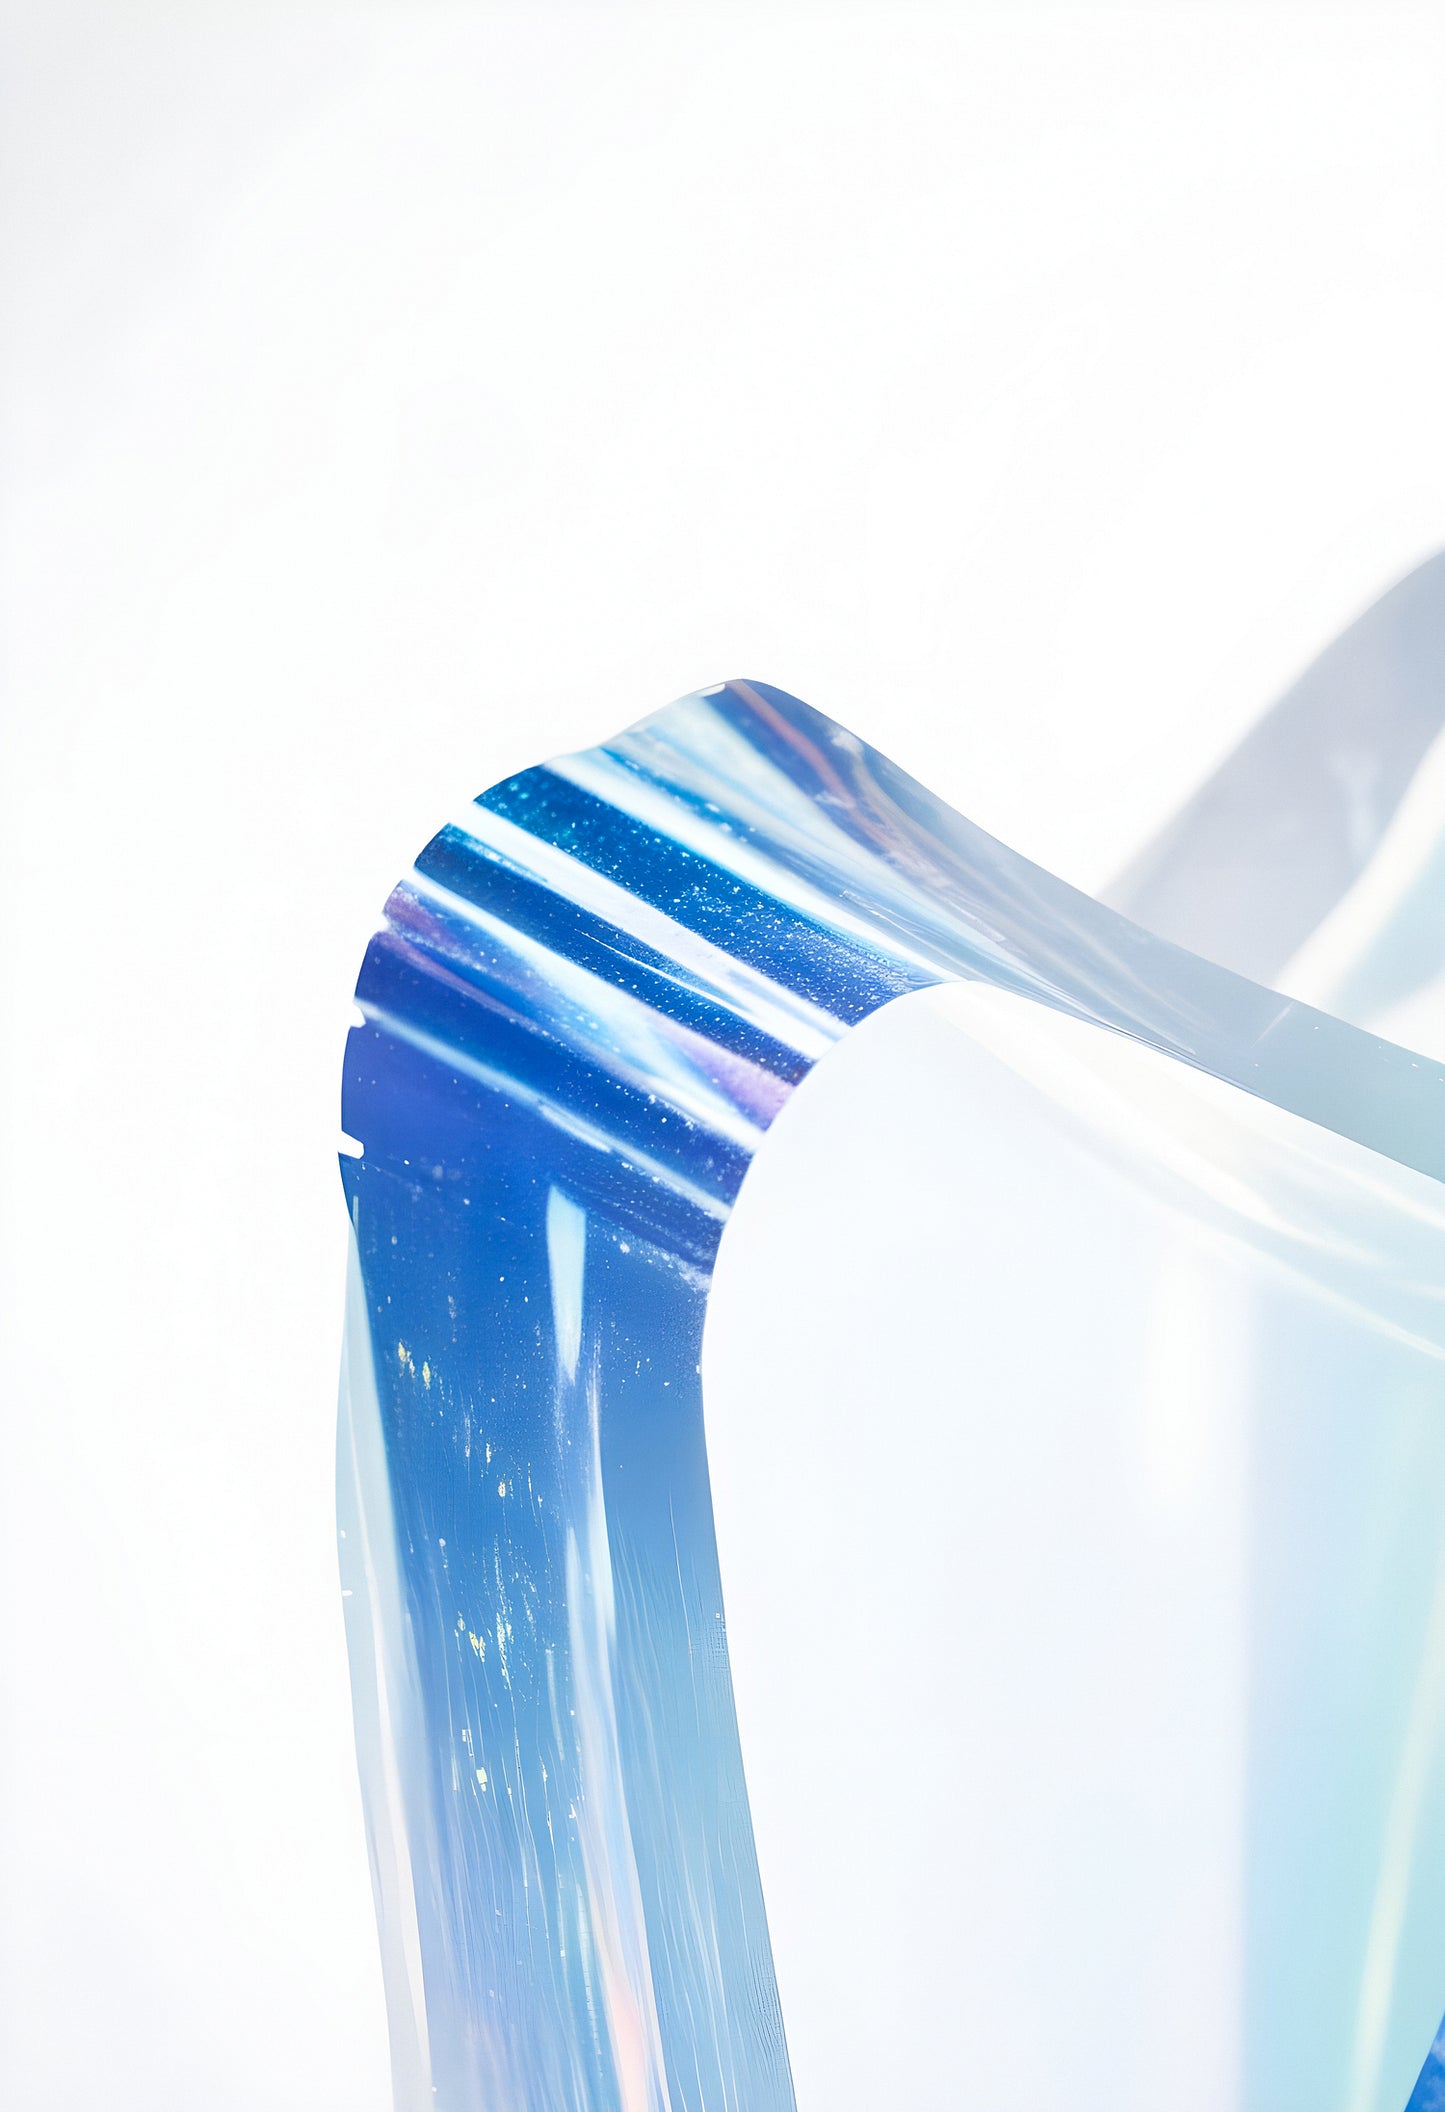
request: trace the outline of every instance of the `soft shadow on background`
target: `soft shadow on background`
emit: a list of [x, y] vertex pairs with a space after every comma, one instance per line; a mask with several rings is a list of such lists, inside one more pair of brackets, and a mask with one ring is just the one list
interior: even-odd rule
[[381, 898], [415, 848], [461, 800], [510, 769], [593, 741], [687, 688], [747, 672], [810, 698], [1006, 841], [1087, 889], [1119, 872], [1331, 636], [1445, 537], [1444, 26], [1436, 8], [613, 6], [8, 6], [5, 10], [3, 492], [4, 1277], [3, 2093], [36, 2109], [382, 2112], [388, 2073], [332, 1553], [332, 1442], [345, 1224], [331, 1153], [347, 992]]

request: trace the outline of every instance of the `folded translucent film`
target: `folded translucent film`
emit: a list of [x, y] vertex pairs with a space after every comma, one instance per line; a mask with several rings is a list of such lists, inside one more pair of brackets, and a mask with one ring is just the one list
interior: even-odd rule
[[[1445, 2006], [1445, 1078], [1439, 1062], [1187, 951], [1009, 852], [819, 712], [766, 685], [735, 683], [682, 700], [606, 744], [496, 785], [430, 842], [392, 896], [363, 966], [345, 1065], [343, 1173], [353, 1233], [340, 1470], [343, 1582], [399, 2106], [407, 2112], [814, 2112], [1055, 2103], [1287, 2112], [1421, 2112], [1445, 2098], [1430, 2048]], [[1417, 712], [1376, 834], [1335, 882], [1313, 879], [1272, 941], [1333, 992], [1359, 970], [1348, 935], [1397, 925], [1361, 910], [1327, 959], [1297, 953], [1369, 862], [1434, 732]]]

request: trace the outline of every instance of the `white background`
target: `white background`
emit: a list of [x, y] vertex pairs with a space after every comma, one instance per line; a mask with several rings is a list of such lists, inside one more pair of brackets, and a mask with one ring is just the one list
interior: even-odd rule
[[787, 686], [876, 742], [984, 825], [1082, 885], [1100, 884], [1334, 630], [1445, 536], [1445, 11], [1366, 6], [657, 6], [71, 5], [7, 0], [3, 92], [4, 1102], [4, 1963], [7, 2101], [53, 2112], [382, 2112], [386, 2065], [331, 1543], [331, 1448], [345, 1222], [331, 1154], [347, 994], [389, 882], [456, 803], [507, 770], [595, 739], [683, 690], [741, 673]]

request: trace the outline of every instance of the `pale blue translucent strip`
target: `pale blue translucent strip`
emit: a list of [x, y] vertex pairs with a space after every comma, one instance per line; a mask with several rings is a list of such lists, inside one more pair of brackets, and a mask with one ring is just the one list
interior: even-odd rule
[[1445, 1919], [1441, 1480], [1445, 1478], [1445, 1198], [1437, 1184], [1140, 1045], [976, 983], [916, 994], [868, 1020], [804, 1083], [758, 1155], [720, 1249], [703, 1358], [709, 1456], [743, 1749], [799, 2105], [857, 2112], [881, 2101], [988, 2104], [999, 2112], [1064, 2101], [1084, 2112], [1403, 2106], [1438, 2020]]

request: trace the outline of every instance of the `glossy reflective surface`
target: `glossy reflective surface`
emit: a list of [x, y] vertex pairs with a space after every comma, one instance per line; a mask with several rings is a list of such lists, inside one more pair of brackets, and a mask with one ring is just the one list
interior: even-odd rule
[[[1149, 1097], [1137, 1080], [1107, 1090], [1124, 1108], [1065, 1167], [1117, 1158], [1109, 1177], [1209, 1237], [1219, 1210], [1265, 1268], [1303, 1274], [1350, 1316], [1352, 1350], [1324, 1356], [1275, 1431], [1282, 1491], [1308, 1461], [1317, 1384], [1343, 1413], [1412, 1357], [1404, 1482], [1430, 1488], [1437, 1413], [1433, 1189], [1445, 1166], [1445, 1075], [1438, 1066], [1180, 951], [1017, 858], [815, 711], [765, 686], [736, 684], [675, 705], [610, 744], [499, 785], [429, 845], [394, 895], [357, 987], [366, 1023], [350, 1037], [343, 1121], [363, 1155], [343, 1164], [356, 1241], [342, 1456], [343, 1543], [360, 1741], [387, 1968], [399, 2105], [769, 2111], [795, 2102], [738, 1734], [711, 1499], [699, 1368], [709, 1285], [724, 1226], [762, 1137], [821, 1055], [891, 999], [953, 983], [999, 993], [1012, 1039], [987, 1059], [1035, 1092], [1015, 1105], [1019, 1150], [1036, 1150], [1037, 1076], [1058, 1070], [1058, 1032], [1134, 1053], [1188, 1111], [1187, 1177], [1134, 1106]], [[1379, 1531], [1405, 1562], [1407, 1583], [1339, 1590], [1365, 1663], [1378, 1635], [1391, 1637], [1393, 1694], [1432, 1693], [1433, 1507], [1399, 1510], [1386, 1474]], [[1382, 2105], [1402, 2060], [1424, 2058], [1423, 1995], [1396, 1998], [1406, 1956], [1423, 1987], [1434, 1967], [1402, 1933], [1376, 1989], [1366, 2051], [1328, 2069], [1340, 2109]], [[1278, 1844], [1313, 1688], [1276, 1737], [1243, 1671], [1219, 1688], [1241, 1738], [1282, 1770], [1259, 1825]], [[1238, 2103], [1277, 2111], [1299, 2019], [1239, 2027]], [[1372, 1781], [1418, 1750], [1416, 1810], [1433, 1813], [1434, 1702], [1412, 1747], [1410, 1706], [1375, 1718]], [[1244, 1824], [1239, 1957], [1288, 1953], [1290, 1929], [1258, 1936], [1278, 1894]], [[1388, 1862], [1380, 1797], [1344, 1765], [1363, 1898]], [[1274, 1622], [1266, 1663], [1290, 1662], [1289, 1585], [1244, 1565], [1245, 1625]], [[1345, 1489], [1360, 1472], [1349, 1445], [1388, 1439], [1399, 1418], [1357, 1419], [1325, 1470]], [[1226, 1379], [1207, 1412], [1250, 1428], [1252, 1388]], [[1156, 1301], [1119, 1302], [1115, 1330], [1153, 1340]], [[1287, 1854], [1307, 1860], [1344, 1808], [1327, 1801]], [[1057, 1262], [1028, 1325], [1053, 1332], [1066, 1249]], [[1091, 1070], [1068, 1040], [1066, 1119]], [[870, 1706], [890, 1708], [890, 1665], [869, 1661]], [[947, 1480], [922, 1430], [919, 1471]], [[1288, 1912], [1348, 1920], [1317, 1901]], [[1246, 1962], [1239, 2014], [1256, 2014]], [[1262, 1134], [1236, 1110], [1267, 1108]]]

